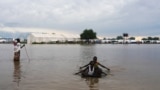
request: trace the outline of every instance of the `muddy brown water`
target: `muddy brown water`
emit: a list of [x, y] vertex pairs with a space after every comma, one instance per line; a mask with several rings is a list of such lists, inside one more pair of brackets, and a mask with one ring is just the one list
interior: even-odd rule
[[[20, 62], [13, 62], [13, 45], [9, 44], [0, 44], [0, 90], [160, 90], [160, 60], [160, 44], [148, 45], [130, 45], [132, 44], [126, 45], [109, 45], [105, 44], [93, 45], [69, 45], [71, 44], [63, 45], [59, 45], [55, 44], [51, 45], [26, 45], [28, 57], [24, 48], [21, 51], [21, 55]], [[86, 64], [91, 60], [93, 56], [97, 56], [99, 62], [111, 69], [111, 71], [109, 75], [105, 77], [99, 78], [82, 78], [77, 75], [73, 74], [78, 71], [79, 67]]]

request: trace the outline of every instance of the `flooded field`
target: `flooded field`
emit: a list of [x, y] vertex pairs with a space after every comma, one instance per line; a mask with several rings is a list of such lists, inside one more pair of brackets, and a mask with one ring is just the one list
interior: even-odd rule
[[[51, 45], [26, 45], [26, 50], [24, 47], [21, 51], [21, 55], [20, 62], [13, 62], [13, 45], [9, 44], [0, 44], [0, 90], [160, 90], [160, 69], [160, 44], [148, 45], [136, 45], [138, 44], [133, 45], [129, 44], [129, 45], [111, 45], [106, 44], [92, 45], [72, 45], [68, 44], [64, 45], [59, 45], [55, 44]], [[92, 61], [93, 56], [97, 56], [99, 62], [111, 69], [111, 71], [109, 75], [105, 77], [99, 78], [82, 78], [78, 75], [74, 75], [78, 70], [80, 66], [87, 64], [91, 59]]]

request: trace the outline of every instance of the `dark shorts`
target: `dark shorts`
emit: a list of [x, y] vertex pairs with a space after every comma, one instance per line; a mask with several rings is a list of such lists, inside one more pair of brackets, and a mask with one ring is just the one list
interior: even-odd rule
[[19, 61], [20, 59], [20, 50], [19, 52], [15, 52], [14, 55], [14, 61]]

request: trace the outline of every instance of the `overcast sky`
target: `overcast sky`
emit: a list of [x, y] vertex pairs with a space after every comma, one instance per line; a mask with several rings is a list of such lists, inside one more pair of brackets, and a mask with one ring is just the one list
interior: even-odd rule
[[107, 36], [108, 35], [120, 35], [125, 32], [130, 34], [131, 35], [160, 35], [160, 0], [0, 0], [0, 27], [10, 27], [35, 28], [45, 28], [57, 30], [60, 30], [68, 32], [73, 32], [80, 33], [85, 29], [93, 29], [99, 35]]

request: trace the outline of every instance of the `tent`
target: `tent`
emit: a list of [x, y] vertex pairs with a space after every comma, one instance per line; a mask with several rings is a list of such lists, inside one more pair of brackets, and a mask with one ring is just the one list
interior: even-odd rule
[[27, 39], [27, 43], [30, 44], [35, 43], [33, 42], [38, 43], [44, 42], [45, 43], [50, 42], [54, 42], [59, 41], [60, 42], [71, 41], [75, 41], [79, 40], [79, 36], [77, 35], [63, 34], [49, 33], [30, 33]]

